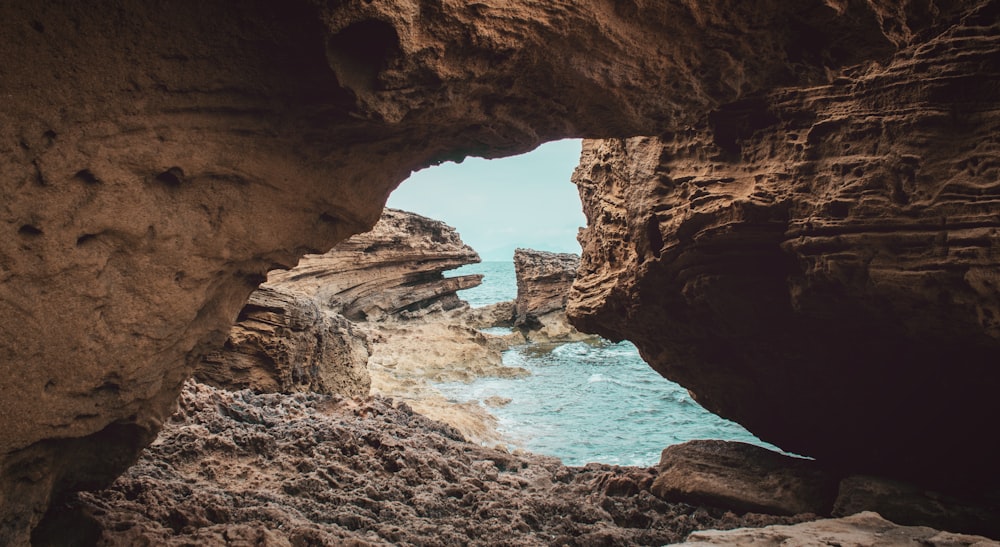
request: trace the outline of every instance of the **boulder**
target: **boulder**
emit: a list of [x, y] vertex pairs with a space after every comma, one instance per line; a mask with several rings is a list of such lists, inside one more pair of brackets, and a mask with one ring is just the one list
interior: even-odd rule
[[709, 440], [696, 440], [668, 447], [662, 452], [658, 474], [651, 489], [654, 494], [666, 500], [714, 506], [741, 512], [758, 512], [783, 515], [806, 513], [829, 516], [837, 489], [838, 478], [818, 466], [813, 461], [784, 455], [764, 448], [744, 443]]
[[367, 367], [370, 348], [366, 335], [345, 318], [320, 308], [311, 297], [285, 291], [278, 285], [268, 285], [253, 292], [248, 303], [241, 312], [222, 349], [207, 354], [197, 368], [196, 377], [207, 384], [236, 390], [249, 388], [261, 392], [283, 392], [307, 391], [347, 396], [366, 396], [371, 382]]

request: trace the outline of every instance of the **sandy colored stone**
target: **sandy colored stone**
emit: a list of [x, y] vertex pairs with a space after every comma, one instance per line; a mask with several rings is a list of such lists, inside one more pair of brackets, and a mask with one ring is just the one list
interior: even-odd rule
[[820, 545], [837, 545], [843, 547], [896, 547], [900, 546], [953, 547], [994, 547], [1000, 544], [986, 537], [945, 532], [926, 527], [899, 526], [872, 512], [863, 512], [845, 518], [821, 520], [793, 525], [777, 525], [756, 529], [739, 529], [727, 531], [701, 531], [690, 534], [685, 542], [677, 545], [690, 547], [711, 545], [741, 547], [792, 547]]
[[387, 321], [363, 324], [373, 340], [369, 369], [372, 379], [372, 393], [403, 400], [416, 411], [429, 417], [450, 424], [471, 441], [486, 444], [495, 444], [502, 440], [496, 429], [497, 420], [477, 401], [448, 401], [432, 384], [440, 382], [470, 382], [483, 377], [517, 378], [530, 374], [524, 368], [503, 365], [501, 353], [515, 343], [523, 343], [525, 338], [515, 335], [497, 335], [485, 334], [469, 324], [477, 324], [477, 314], [468, 310], [456, 310], [449, 312], [429, 314], [415, 320]]

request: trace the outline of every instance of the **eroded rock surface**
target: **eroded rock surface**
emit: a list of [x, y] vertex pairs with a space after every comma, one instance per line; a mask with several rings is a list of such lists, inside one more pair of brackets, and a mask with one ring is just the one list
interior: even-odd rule
[[342, 395], [348, 397], [367, 396], [371, 382], [367, 369], [370, 347], [367, 335], [347, 319], [320, 306], [309, 296], [292, 292], [278, 284], [269, 284], [253, 292], [247, 305], [243, 308], [222, 349], [207, 354], [198, 365], [196, 376], [204, 382], [229, 389], [249, 389], [265, 392], [282, 392], [307, 391]]
[[69, 503], [77, 510], [45, 523], [36, 535], [53, 538], [89, 533], [98, 545], [219, 545], [237, 543], [340, 545], [595, 545], [661, 545], [679, 541], [691, 530], [795, 522], [802, 520], [751, 514], [741, 516], [708, 508], [665, 502], [648, 493], [654, 470], [593, 464], [581, 468], [564, 467], [551, 457], [512, 454], [467, 443], [452, 429], [381, 397], [359, 402], [314, 394], [289, 395], [223, 391], [191, 382], [182, 393], [179, 412], [168, 422], [156, 444], [148, 448], [139, 462], [106, 491], [81, 494]]
[[778, 90], [714, 109], [690, 127], [653, 138], [586, 142], [583, 161], [575, 174], [588, 218], [581, 269], [569, 306], [570, 317], [580, 329], [635, 342], [644, 358], [663, 375], [690, 389], [701, 405], [746, 427], [759, 437], [792, 452], [814, 457], [825, 465], [897, 477], [968, 493], [1000, 488], [992, 442], [983, 425], [1000, 419], [1000, 319], [1000, 113], [997, 100], [1000, 77], [1000, 31], [997, 2], [985, 2], [942, 32], [924, 33], [887, 62], [860, 65], [827, 85]]
[[514, 305], [514, 324], [529, 340], [539, 342], [557, 342], [579, 340], [593, 337], [579, 332], [568, 321], [566, 314], [566, 304], [579, 262], [579, 255], [568, 253], [558, 253], [518, 248], [514, 254], [515, 273], [517, 282], [517, 295]]
[[627, 2], [600, 0], [545, 1], [417, 2], [412, 0], [248, 2], [213, 0], [174, 5], [128, 0], [87, 3], [19, 0], [0, 3], [0, 97], [0, 228], [0, 362], [6, 367], [0, 397], [0, 543], [23, 543], [54, 492], [106, 483], [131, 461], [170, 413], [182, 384], [206, 352], [220, 348], [245, 301], [270, 269], [292, 266], [300, 255], [319, 252], [375, 224], [390, 190], [414, 169], [470, 154], [497, 156], [527, 151], [541, 142], [569, 136], [614, 137], [663, 133], [695, 124], [705, 111], [776, 86], [826, 83], [838, 67], [886, 55], [976, 3], [970, 0], [943, 5], [895, 1]]
[[368, 320], [375, 321], [396, 317], [410, 317], [432, 311], [444, 311], [466, 306], [454, 293], [480, 285], [481, 276], [475, 275], [444, 277], [443, 272], [481, 261], [476, 251], [464, 244], [455, 229], [442, 222], [405, 211], [386, 209], [379, 221], [370, 231], [353, 236], [322, 255], [305, 255], [294, 269], [269, 272], [265, 287], [273, 285], [312, 296], [323, 308], [356, 321]]
[[680, 547], [699, 547], [711, 545], [739, 547], [774, 547], [794, 545], [838, 545], [844, 547], [892, 547], [903, 546], [950, 547], [994, 547], [1000, 544], [986, 537], [945, 532], [926, 527], [896, 525], [873, 512], [864, 512], [846, 518], [821, 520], [793, 525], [776, 525], [758, 529], [740, 529], [728, 531], [701, 531], [692, 533]]
[[813, 461], [788, 456], [760, 447], [738, 442], [699, 440], [668, 447], [662, 452], [658, 475], [652, 487], [652, 492], [663, 499], [707, 504], [742, 511], [752, 511], [792, 515], [801, 513], [830, 514], [837, 491], [838, 477], [821, 468]]

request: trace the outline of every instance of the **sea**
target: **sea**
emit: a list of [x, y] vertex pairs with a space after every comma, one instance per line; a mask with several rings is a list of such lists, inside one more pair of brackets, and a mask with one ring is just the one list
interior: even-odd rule
[[[697, 404], [683, 387], [660, 376], [643, 361], [634, 345], [628, 342], [614, 343], [601, 340], [594, 342], [578, 342], [559, 345], [525, 345], [509, 349], [502, 357], [506, 365], [525, 368], [532, 374], [519, 378], [482, 378], [470, 383], [457, 382], [434, 384], [452, 402], [482, 401], [494, 396], [511, 400], [504, 406], [487, 408], [498, 420], [498, 428], [512, 450], [518, 448], [559, 458], [566, 465], [577, 466], [592, 462], [634, 466], [656, 466], [664, 447], [697, 439], [715, 439], [745, 442], [779, 450], [760, 440], [740, 425], [711, 413]], [[448, 271], [447, 276], [484, 274], [483, 284], [457, 294], [475, 308], [514, 299], [517, 291], [513, 262], [483, 262]]]

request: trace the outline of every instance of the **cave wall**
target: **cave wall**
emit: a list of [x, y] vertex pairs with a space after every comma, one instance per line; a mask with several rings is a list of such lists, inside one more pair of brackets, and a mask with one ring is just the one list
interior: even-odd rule
[[582, 163], [574, 174], [588, 217], [581, 270], [570, 299], [569, 314], [579, 328], [635, 342], [653, 369], [690, 389], [699, 403], [782, 448], [846, 470], [892, 476], [969, 494], [1000, 488], [988, 425], [1000, 418], [1000, 368], [1000, 29], [997, 2], [986, 2], [941, 32], [928, 32], [885, 62], [860, 65], [823, 86], [778, 89], [707, 111], [697, 124], [656, 137], [585, 142]]
[[703, 112], [775, 86], [824, 84], [839, 66], [884, 56], [972, 3], [857, 1], [656, 2], [596, 0], [452, 2], [434, 0], [179, 2], [169, 4], [122, 0], [88, 2], [18, 0], [0, 3], [0, 230], [0, 365], [0, 543], [22, 543], [54, 493], [103, 485], [131, 462], [171, 410], [180, 387], [202, 355], [221, 344], [238, 311], [269, 268], [290, 266], [305, 252], [320, 252], [375, 223], [390, 190], [416, 168], [468, 155], [501, 156], [529, 150], [545, 140], [567, 137], [620, 137], [657, 134], [695, 124]]

